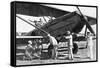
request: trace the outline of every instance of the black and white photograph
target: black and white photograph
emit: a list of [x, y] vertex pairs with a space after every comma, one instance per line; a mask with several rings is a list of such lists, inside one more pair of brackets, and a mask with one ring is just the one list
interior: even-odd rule
[[97, 45], [98, 38], [97, 40], [98, 31], [97, 33], [98, 27], [97, 29], [98, 24], [97, 19], [97, 6], [77, 5], [63, 4], [45, 3], [26, 2], [15, 2], [15, 8], [14, 6], [15, 12], [14, 10], [15, 14], [14, 16], [15, 18], [15, 22], [14, 20], [15, 28], [15, 54], [16, 66], [31, 65], [43, 65], [50, 64], [75, 63], [80, 62], [78, 63], [85, 62], [96, 62], [97, 60], [97, 51], [98, 43]]

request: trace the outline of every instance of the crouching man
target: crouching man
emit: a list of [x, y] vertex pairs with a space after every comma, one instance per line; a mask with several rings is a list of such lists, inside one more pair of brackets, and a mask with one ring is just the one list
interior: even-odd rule
[[30, 39], [28, 42], [29, 43], [26, 47], [25, 52], [25, 57], [23, 58], [27, 58], [31, 60], [34, 58], [38, 58], [41, 59], [41, 57], [42, 45], [41, 46], [39, 40], [33, 41], [33, 43]]
[[35, 49], [34, 47], [33, 49], [32, 42], [30, 39], [28, 42], [28, 46], [27, 44], [25, 51], [25, 57], [24, 55], [23, 59], [27, 59], [25, 58], [32, 60], [33, 58], [33, 52]]
[[37, 39], [37, 40], [34, 41], [34, 46], [33, 46], [35, 49], [34, 53], [33, 51], [33, 56], [37, 58], [41, 59], [42, 46], [41, 41]]
[[71, 61], [73, 58], [73, 38], [71, 33], [69, 32], [71, 31], [67, 31], [67, 36], [64, 37], [67, 39], [68, 39], [68, 56]]
[[58, 48], [58, 44], [56, 39], [54, 38], [56, 37], [54, 37], [49, 34], [46, 36], [48, 36], [50, 44], [48, 48], [48, 53], [49, 57], [53, 59], [57, 59], [58, 51], [57, 50]]

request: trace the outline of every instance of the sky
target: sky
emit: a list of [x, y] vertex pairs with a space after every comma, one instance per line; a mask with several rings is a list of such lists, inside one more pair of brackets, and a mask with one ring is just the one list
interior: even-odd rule
[[[31, 31], [36, 28], [34, 28], [34, 27], [28, 24], [16, 17], [16, 26], [17, 24], [16, 31], [19, 33], [26, 32], [30, 32]], [[96, 8], [92, 7], [79, 7], [81, 11], [83, 14], [91, 17], [96, 18]], [[44, 5], [47, 6], [59, 9], [71, 12], [76, 11], [77, 11], [77, 8], [74, 6], [68, 6], [54, 5]], [[38, 20], [38, 22], [40, 18], [41, 18], [43, 22], [45, 22], [43, 18], [42, 17], [36, 17], [24, 15], [18, 14], [17, 15], [28, 21], [30, 20], [35, 21], [33, 20]], [[49, 18], [45, 17], [47, 21], [49, 20], [47, 19]], [[33, 22], [32, 24], [34, 24]], [[31, 23], [31, 22], [30, 21], [30, 23]]]

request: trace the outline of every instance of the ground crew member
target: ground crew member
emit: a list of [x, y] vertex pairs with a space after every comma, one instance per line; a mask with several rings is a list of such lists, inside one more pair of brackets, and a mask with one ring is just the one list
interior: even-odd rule
[[35, 42], [34, 46], [32, 46], [36, 49], [35, 50], [33, 55], [39, 58], [40, 60], [41, 58], [41, 54], [42, 48], [41, 41], [37, 39]]
[[87, 32], [87, 50], [88, 50], [87, 54], [90, 59], [93, 59], [93, 36], [89, 33], [91, 32]]
[[32, 58], [33, 50], [34, 50], [36, 49], [32, 47], [32, 41], [30, 40], [29, 39], [28, 44], [25, 50], [25, 57], [26, 57], [32, 60], [33, 56]]
[[58, 49], [57, 45], [58, 45], [56, 38], [55, 40], [55, 37], [54, 37], [49, 34], [47, 35], [49, 39], [50, 45], [52, 48], [52, 54], [51, 58], [53, 59], [57, 59], [57, 53], [58, 55], [57, 47]]
[[73, 38], [71, 33], [69, 32], [71, 31], [67, 31], [67, 36], [64, 37], [67, 39], [68, 39], [68, 56], [71, 61], [73, 58]]

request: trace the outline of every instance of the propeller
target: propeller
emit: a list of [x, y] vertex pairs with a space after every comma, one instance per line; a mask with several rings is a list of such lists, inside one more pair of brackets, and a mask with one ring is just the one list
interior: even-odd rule
[[[85, 33], [86, 33], [87, 29], [88, 28], [92, 34], [93, 33], [94, 36], [95, 34], [89, 23], [87, 17], [82, 14], [81, 10], [79, 8], [78, 6], [75, 7], [78, 9], [79, 13], [84, 19], [85, 20], [85, 24], [86, 24], [86, 30], [85, 30]], [[85, 34], [85, 35], [87, 35]]]

